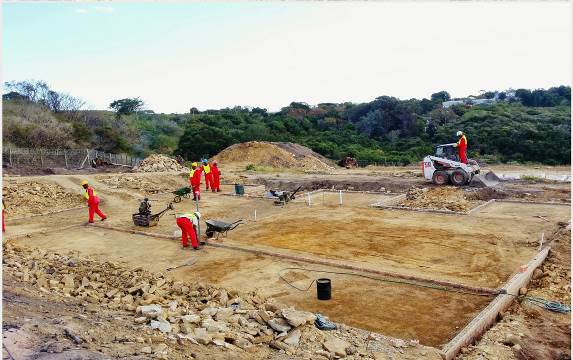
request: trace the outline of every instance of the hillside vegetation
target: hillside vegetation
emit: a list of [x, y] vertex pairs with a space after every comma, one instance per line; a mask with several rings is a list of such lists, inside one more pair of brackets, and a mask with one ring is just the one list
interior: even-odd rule
[[3, 96], [3, 144], [25, 147], [91, 147], [110, 152], [120, 152], [143, 156], [156, 152], [181, 155], [188, 159], [212, 156], [231, 144], [255, 140], [264, 141], [286, 141], [300, 143], [329, 158], [338, 159], [344, 156], [352, 156], [364, 161], [406, 164], [420, 161], [436, 144], [454, 142], [456, 130], [467, 132], [470, 156], [489, 162], [539, 162], [549, 164], [568, 164], [570, 160], [571, 129], [570, 112], [570, 87], [563, 87], [531, 91], [523, 89], [516, 91], [518, 97], [498, 102], [493, 105], [459, 106], [443, 109], [441, 103], [450, 99], [448, 92], [434, 93], [430, 99], [401, 100], [383, 95], [368, 103], [326, 103], [315, 106], [294, 102], [275, 113], [269, 113], [265, 109], [239, 107], [216, 110], [199, 111], [193, 107], [188, 114], [160, 114], [139, 110], [143, 103], [138, 99], [123, 99], [112, 104], [116, 112], [54, 109], [43, 100], [31, 100], [29, 96], [15, 91]]

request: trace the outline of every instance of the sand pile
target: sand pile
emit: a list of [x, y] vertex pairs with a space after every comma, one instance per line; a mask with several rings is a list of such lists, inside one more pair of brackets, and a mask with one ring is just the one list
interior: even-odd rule
[[138, 172], [159, 172], [178, 171], [182, 172], [184, 171], [188, 171], [188, 169], [179, 164], [178, 161], [165, 155], [157, 154], [152, 154], [143, 160], [140, 164], [135, 170]]
[[137, 175], [122, 175], [120, 176], [98, 176], [97, 180], [105, 184], [113, 189], [124, 189], [135, 190], [140, 193], [147, 194], [154, 194], [170, 192], [189, 185], [184, 179], [175, 175], [155, 175], [151, 176]]
[[11, 217], [44, 214], [56, 210], [61, 210], [86, 205], [85, 200], [80, 192], [76, 193], [72, 193], [67, 191], [59, 185], [41, 183], [33, 181], [15, 182], [14, 183], [4, 182], [3, 187], [3, 195], [6, 207], [6, 211]]
[[[139, 345], [138, 354], [149, 355], [152, 351], [148, 344], [164, 343], [159, 359], [168, 359], [176, 344], [189, 347], [189, 352], [199, 346], [216, 346], [232, 351], [258, 353], [263, 346], [274, 353], [267, 358], [303, 359], [318, 358], [330, 359], [363, 354], [359, 358], [378, 359], [388, 353], [394, 356], [412, 349], [419, 357], [421, 351], [426, 353], [425, 359], [441, 359], [437, 352], [428, 355], [428, 348], [421, 347], [417, 342], [386, 338], [344, 326], [337, 330], [321, 331], [314, 326], [315, 314], [290, 308], [271, 299], [265, 298], [256, 292], [244, 293], [195, 282], [174, 281], [161, 273], [150, 273], [141, 268], [129, 269], [115, 262], [103, 262], [81, 257], [76, 253], [63, 254], [16, 246], [9, 242], [3, 248], [4, 275], [30, 285], [30, 289], [44, 294], [78, 299], [86, 314], [98, 313], [103, 308], [121, 311], [126, 326], [135, 327], [142, 336], [153, 336], [154, 340]], [[84, 333], [78, 333], [78, 342], [88, 345], [99, 340]], [[115, 339], [122, 338], [121, 327], [116, 329]], [[136, 340], [128, 339], [123, 341], [135, 344]]]
[[467, 212], [474, 206], [466, 199], [462, 190], [458, 188], [454, 187], [424, 188], [417, 188], [413, 187], [408, 190], [405, 200], [401, 201], [398, 205], [414, 208], [420, 208], [446, 210], [461, 212]]
[[316, 153], [310, 149], [300, 145], [291, 143], [284, 143], [262, 142], [253, 141], [244, 143], [235, 144], [225, 149], [213, 158], [222, 163], [248, 163], [260, 166], [265, 166], [277, 168], [297, 168], [308, 171], [318, 171], [331, 170], [333, 167], [329, 164], [327, 159]]

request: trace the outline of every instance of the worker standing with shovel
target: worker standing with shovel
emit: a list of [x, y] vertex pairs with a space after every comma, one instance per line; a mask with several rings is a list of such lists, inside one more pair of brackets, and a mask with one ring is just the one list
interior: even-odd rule
[[201, 175], [202, 169], [198, 166], [197, 162], [193, 162], [191, 167], [192, 167], [190, 174], [189, 180], [192, 188], [193, 194], [193, 200], [197, 201], [200, 200], [200, 191]]
[[198, 238], [196, 229], [197, 229], [201, 216], [199, 212], [192, 213], [186, 213], [177, 215], [176, 222], [177, 226], [181, 229], [182, 233], [182, 244], [183, 248], [188, 248], [189, 244], [188, 238], [191, 240], [191, 244], [194, 250], [198, 250], [199, 248]]

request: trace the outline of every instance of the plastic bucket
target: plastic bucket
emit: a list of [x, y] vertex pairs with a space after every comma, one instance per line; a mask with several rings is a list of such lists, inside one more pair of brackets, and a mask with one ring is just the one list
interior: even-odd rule
[[238, 195], [244, 195], [244, 186], [240, 184], [235, 184], [235, 194]]
[[331, 299], [331, 280], [327, 278], [320, 278], [316, 280], [317, 290], [317, 298], [320, 300], [327, 300]]

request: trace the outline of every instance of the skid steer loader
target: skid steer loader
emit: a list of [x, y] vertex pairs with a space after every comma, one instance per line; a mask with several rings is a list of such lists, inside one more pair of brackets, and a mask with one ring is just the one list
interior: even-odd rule
[[423, 175], [427, 180], [431, 180], [435, 185], [445, 185], [450, 183], [456, 186], [463, 186], [469, 184], [474, 177], [480, 173], [480, 167], [476, 161], [469, 159], [467, 164], [462, 163], [459, 158], [455, 144], [446, 144], [438, 145], [434, 155], [429, 155], [425, 157], [422, 163], [422, 169]]

